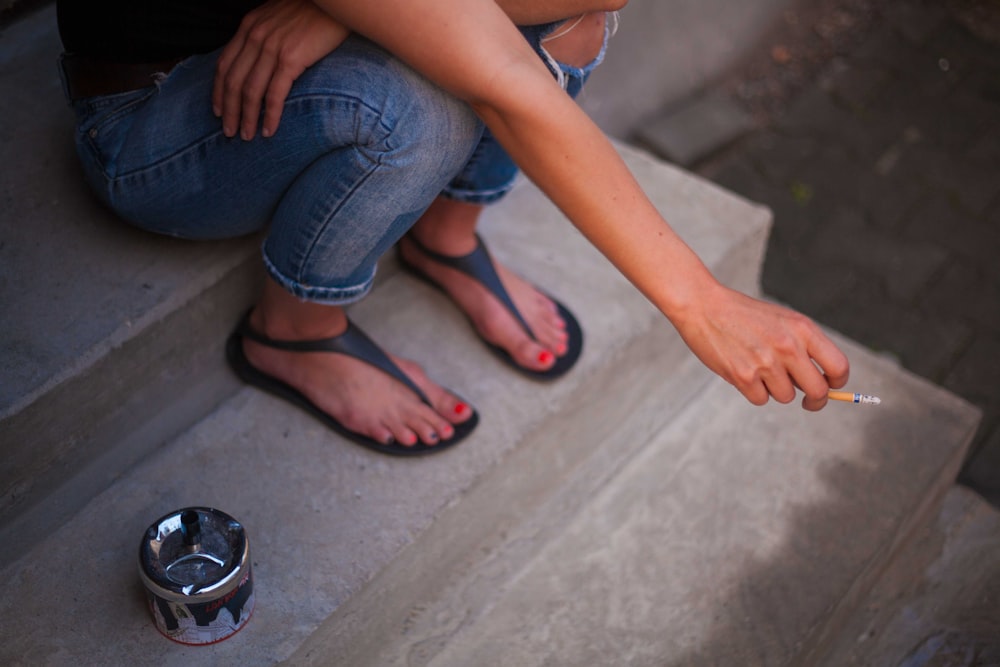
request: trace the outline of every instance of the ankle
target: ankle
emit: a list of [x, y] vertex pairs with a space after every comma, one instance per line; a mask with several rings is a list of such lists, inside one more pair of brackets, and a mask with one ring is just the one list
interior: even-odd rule
[[421, 245], [433, 251], [450, 256], [458, 256], [471, 252], [476, 247], [476, 228], [479, 217], [484, 207], [480, 205], [461, 202], [439, 197], [430, 206], [407, 234]]
[[262, 300], [252, 311], [250, 317], [250, 326], [259, 333], [273, 340], [315, 340], [329, 338], [342, 334], [347, 328], [347, 318], [342, 308], [319, 306], [315, 304], [303, 304], [311, 307], [296, 309], [272, 308]]

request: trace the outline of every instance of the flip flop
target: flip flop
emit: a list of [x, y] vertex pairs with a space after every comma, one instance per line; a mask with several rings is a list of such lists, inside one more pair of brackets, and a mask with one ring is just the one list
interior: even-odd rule
[[395, 442], [384, 443], [351, 430], [319, 408], [297, 389], [278, 379], [262, 372], [250, 364], [244, 353], [242, 343], [244, 338], [276, 349], [297, 352], [326, 352], [344, 354], [360, 360], [383, 371], [409, 388], [427, 405], [432, 405], [425, 395], [405, 374], [364, 332], [349, 321], [347, 330], [341, 335], [326, 339], [297, 341], [286, 341], [270, 339], [253, 330], [249, 323], [249, 310], [227, 341], [226, 352], [228, 362], [237, 375], [247, 383], [284, 399], [308, 412], [340, 435], [356, 443], [381, 453], [400, 456], [414, 456], [439, 452], [458, 444], [474, 430], [479, 418], [476, 412], [466, 421], [454, 425], [454, 437], [429, 446], [419, 441], [414, 446], [405, 446]]
[[[530, 327], [518, 310], [501, 282], [491, 258], [480, 237], [476, 235], [476, 248], [467, 255], [455, 257], [443, 255], [428, 248], [409, 234], [406, 239], [415, 245], [419, 251], [439, 263], [462, 272], [481, 284], [499, 300], [518, 321], [531, 338], [535, 337]], [[567, 351], [565, 355], [556, 358], [556, 364], [544, 371], [537, 371], [523, 367], [505, 350], [480, 337], [496, 356], [511, 367], [534, 379], [553, 380], [567, 373], [578, 362], [583, 346], [583, 333], [577, 319], [561, 302], [546, 294], [553, 302], [566, 325], [567, 341]], [[446, 291], [417, 267], [405, 260], [397, 248], [398, 257], [403, 268], [441, 291]]]

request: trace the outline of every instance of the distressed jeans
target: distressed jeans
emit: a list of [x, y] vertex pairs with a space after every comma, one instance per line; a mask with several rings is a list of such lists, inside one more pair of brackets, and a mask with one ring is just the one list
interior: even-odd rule
[[[266, 230], [262, 251], [265, 268], [273, 279], [299, 299], [340, 306], [358, 300], [371, 289], [378, 259], [410, 228], [439, 194], [474, 203], [493, 201], [508, 191], [518, 170], [467, 105], [448, 94], [368, 40], [352, 35], [337, 49], [297, 78], [284, 105], [280, 126], [272, 138], [227, 138], [211, 109], [210, 99], [218, 52], [189, 57], [150, 87], [125, 93], [84, 99], [72, 103], [77, 116], [76, 147], [88, 182], [99, 198], [126, 221], [148, 231], [189, 239], [223, 239]], [[590, 70], [565, 67], [568, 93], [575, 94]], [[539, 39], [557, 24], [521, 29], [544, 58]]]

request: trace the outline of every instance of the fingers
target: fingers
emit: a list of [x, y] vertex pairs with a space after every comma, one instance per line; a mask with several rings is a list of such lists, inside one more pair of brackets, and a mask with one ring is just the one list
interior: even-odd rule
[[254, 29], [253, 16], [248, 14], [241, 24], [237, 33], [224, 49], [217, 64], [213, 90], [213, 110], [222, 119], [223, 133], [228, 137], [234, 137], [239, 132], [243, 139], [248, 140], [254, 136], [264, 90], [270, 77], [267, 59], [261, 59], [262, 46], [259, 40], [253, 40]]
[[742, 377], [732, 382], [753, 405], [763, 405], [772, 397], [780, 403], [787, 404], [795, 400], [797, 388], [804, 393], [802, 407], [807, 410], [816, 411], [824, 408], [828, 400], [828, 390], [845, 386], [849, 376], [849, 362], [841, 350], [808, 318], [798, 316], [792, 321], [791, 336], [773, 338], [765, 352], [758, 352], [755, 365], [743, 369]]
[[264, 137], [271, 137], [277, 131], [280, 121], [285, 102], [295, 80], [303, 71], [288, 67], [279, 67], [277, 71], [270, 79], [266, 94], [264, 114], [261, 131]]
[[348, 32], [309, 2], [298, 0], [272, 0], [245, 16], [236, 34], [224, 48], [218, 60], [212, 94], [213, 111], [222, 121], [224, 135], [231, 137], [238, 135], [247, 141], [255, 137], [259, 124], [264, 137], [271, 136], [277, 131], [285, 102], [294, 82], [307, 68], [335, 49], [346, 39]]

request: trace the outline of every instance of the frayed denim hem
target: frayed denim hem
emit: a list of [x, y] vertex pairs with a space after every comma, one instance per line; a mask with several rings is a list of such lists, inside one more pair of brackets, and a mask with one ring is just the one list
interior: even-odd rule
[[443, 190], [440, 194], [447, 199], [464, 203], [488, 205], [496, 202], [503, 198], [515, 187], [516, 180], [508, 183], [501, 187], [488, 190], [472, 190], [450, 187]]
[[335, 306], [345, 306], [360, 301], [370, 292], [373, 287], [376, 269], [373, 269], [372, 276], [367, 280], [359, 285], [343, 288], [334, 288], [303, 285], [299, 281], [292, 280], [283, 274], [271, 263], [266, 254], [262, 253], [265, 268], [269, 276], [284, 289], [301, 300], [324, 305]]

